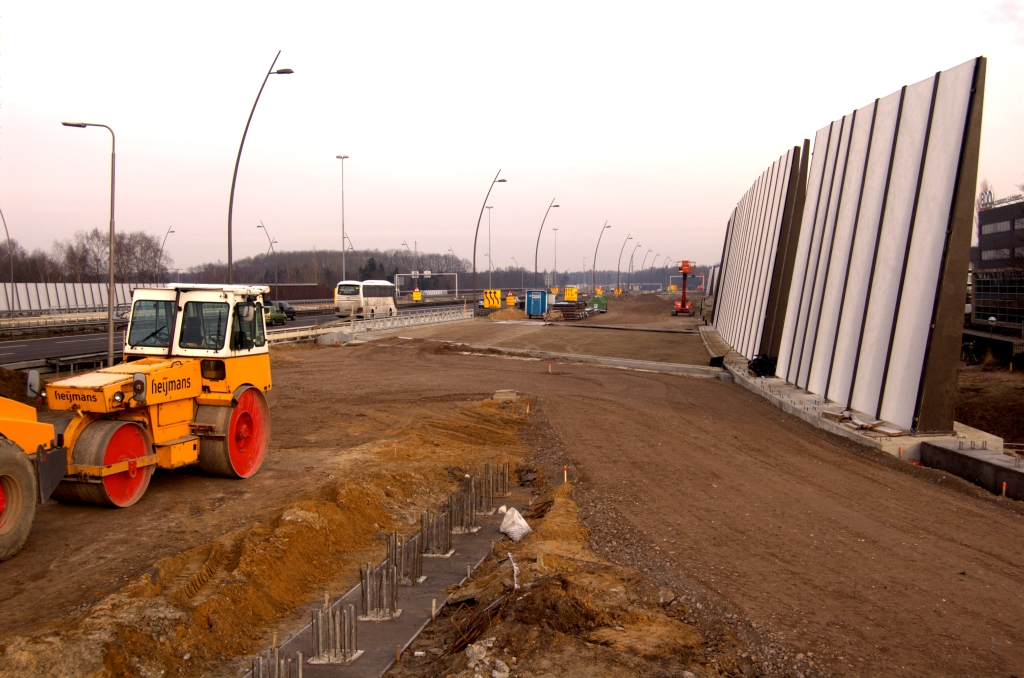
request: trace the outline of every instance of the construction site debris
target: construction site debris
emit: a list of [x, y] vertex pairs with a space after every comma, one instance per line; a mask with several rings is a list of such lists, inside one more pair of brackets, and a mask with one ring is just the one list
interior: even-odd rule
[[501, 524], [500, 531], [517, 543], [524, 536], [532, 531], [532, 529], [515, 508], [511, 508], [507, 512]]

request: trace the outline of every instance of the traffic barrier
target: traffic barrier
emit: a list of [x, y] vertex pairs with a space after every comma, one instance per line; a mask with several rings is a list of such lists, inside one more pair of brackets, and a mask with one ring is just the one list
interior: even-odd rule
[[[472, 309], [457, 307], [431, 307], [420, 309], [399, 311], [395, 315], [362, 320], [342, 321], [320, 326], [267, 330], [267, 343], [274, 344], [295, 341], [318, 341], [322, 343], [331, 343], [351, 340], [357, 334], [387, 331], [422, 325], [470, 320], [474, 317]], [[333, 339], [328, 335], [340, 335]], [[332, 339], [325, 342], [320, 339]]]

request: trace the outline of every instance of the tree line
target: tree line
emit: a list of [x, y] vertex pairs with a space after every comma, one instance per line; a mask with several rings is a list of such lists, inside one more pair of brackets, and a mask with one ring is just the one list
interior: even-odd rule
[[[374, 279], [394, 280], [396, 274], [413, 272], [456, 273], [460, 290], [472, 287], [472, 262], [449, 253], [412, 252], [405, 249], [386, 250], [351, 250], [346, 253], [344, 276], [342, 272], [342, 253], [338, 250], [309, 250], [272, 252], [233, 261], [233, 278], [235, 282], [258, 284], [319, 284], [332, 285], [345, 278], [361, 280]], [[29, 252], [15, 241], [0, 241], [0, 281], [9, 280], [12, 261], [15, 282], [60, 282], [91, 283], [106, 282], [108, 275], [108, 234], [97, 229], [76, 232], [70, 239], [55, 242], [49, 252], [39, 249]], [[160, 250], [161, 238], [143, 233], [126, 231], [115, 234], [115, 282], [143, 283], [187, 282], [219, 284], [227, 281], [227, 267], [224, 261], [201, 264], [184, 269], [174, 269], [172, 259]], [[478, 262], [476, 287], [515, 288], [534, 287], [534, 272], [522, 267], [508, 266], [487, 271], [486, 262]], [[669, 285], [669, 275], [678, 275], [672, 266], [636, 271], [597, 270], [597, 284], [611, 287], [620, 279], [622, 286], [641, 283]], [[591, 283], [593, 272], [559, 271], [551, 280], [556, 287]], [[454, 276], [432, 276], [429, 280], [421, 276], [415, 283], [423, 289], [454, 289]], [[538, 272], [537, 286], [546, 287], [548, 270]], [[410, 287], [410, 281], [406, 278], [402, 287]]]
[[[9, 281], [12, 269], [15, 282], [32, 282], [53, 283], [58, 282], [91, 283], [108, 281], [109, 235], [97, 229], [90, 231], [80, 231], [64, 241], [55, 241], [49, 252], [38, 248], [29, 252], [15, 240], [0, 242], [0, 281]], [[115, 236], [114, 274], [116, 282], [160, 282], [167, 280], [173, 261], [159, 249], [161, 244], [158, 237], [139, 232], [117, 232]]]
[[[413, 271], [458, 274], [458, 289], [471, 289], [472, 281], [472, 262], [450, 254], [413, 253], [403, 249], [385, 250], [351, 250], [346, 253], [345, 272], [343, 276], [340, 250], [311, 250], [268, 253], [233, 261], [233, 279], [237, 282], [257, 284], [320, 284], [331, 286], [344, 279], [357, 280], [383, 279], [393, 282], [397, 273], [408, 274]], [[646, 289], [653, 284], [669, 285], [669, 276], [679, 276], [674, 265], [633, 271], [597, 270], [597, 285], [614, 286], [618, 278], [623, 287], [644, 283]], [[513, 266], [492, 269], [489, 275], [485, 259], [483, 264], [478, 260], [476, 284], [479, 289], [490, 287], [508, 289], [534, 286], [534, 270]], [[223, 283], [227, 277], [226, 263], [221, 261], [196, 266], [181, 272], [175, 279], [184, 282], [207, 283]], [[455, 276], [433, 276], [428, 280], [421, 275], [415, 282], [403, 276], [402, 289], [410, 289], [414, 283], [424, 290], [455, 289]], [[552, 277], [552, 284], [559, 287], [591, 283], [593, 272], [587, 269], [584, 281], [582, 271], [560, 271]], [[538, 271], [537, 286], [545, 287], [549, 270]], [[696, 288], [697, 274], [690, 277], [690, 288]], [[699, 267], [696, 272], [708, 275], [709, 267]]]

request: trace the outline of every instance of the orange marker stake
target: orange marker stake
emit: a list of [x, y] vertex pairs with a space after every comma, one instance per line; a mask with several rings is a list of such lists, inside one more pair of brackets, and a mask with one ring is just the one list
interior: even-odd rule
[[[567, 482], [567, 466], [563, 466], [564, 482]], [[1005, 493], [1005, 482], [1004, 484], [1004, 495]]]
[[903, 448], [901, 445], [899, 448], [899, 459], [902, 460], [903, 458], [902, 453], [903, 455]]
[[1002, 496], [1004, 497], [1006, 496], [1006, 492], [1007, 484], [1008, 483], [1004, 482], [1002, 484]]

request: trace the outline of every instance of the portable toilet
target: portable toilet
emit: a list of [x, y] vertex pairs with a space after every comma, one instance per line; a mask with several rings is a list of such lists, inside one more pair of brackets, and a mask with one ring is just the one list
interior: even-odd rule
[[527, 290], [525, 293], [526, 297], [525, 304], [525, 310], [528, 317], [537, 317], [542, 316], [548, 311], [548, 301], [549, 293], [545, 290]]

